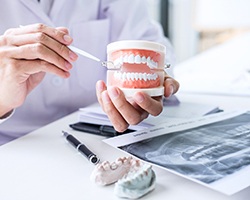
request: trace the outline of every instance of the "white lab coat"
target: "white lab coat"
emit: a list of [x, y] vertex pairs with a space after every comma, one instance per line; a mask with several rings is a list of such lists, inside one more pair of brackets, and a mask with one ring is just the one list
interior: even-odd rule
[[[104, 60], [106, 59], [106, 45], [111, 42], [119, 40], [130, 39], [140, 39], [156, 41], [167, 45], [167, 54], [168, 60], [172, 55], [168, 41], [164, 37], [161, 29], [158, 24], [152, 22], [147, 14], [147, 9], [144, 0], [55, 0], [48, 16], [42, 9], [40, 5], [34, 0], [0, 0], [0, 34], [2, 35], [7, 29], [24, 25], [36, 23], [43, 23], [54, 27], [63, 26], [68, 28], [74, 40], [73, 45], [87, 51]], [[106, 73], [106, 69], [100, 66], [100, 64], [86, 58], [79, 56], [79, 59], [75, 62], [69, 79], [64, 79], [48, 73], [42, 83], [29, 94], [25, 102], [21, 107], [16, 109], [12, 117], [0, 125], [0, 144], [4, 143], [58, 119], [76, 110], [80, 107], [86, 106], [96, 101], [95, 88], [96, 81], [101, 79], [105, 81]]]

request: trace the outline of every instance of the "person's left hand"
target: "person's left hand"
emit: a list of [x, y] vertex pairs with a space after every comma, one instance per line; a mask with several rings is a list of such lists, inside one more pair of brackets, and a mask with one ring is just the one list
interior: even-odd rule
[[[147, 118], [149, 114], [155, 116], [159, 115], [162, 112], [163, 108], [162, 100], [162, 96], [156, 97], [152, 97], [142, 92], [137, 92], [132, 98], [126, 99], [122, 91], [117, 87], [111, 87], [108, 89], [103, 81], [98, 81], [96, 85], [96, 92], [98, 100], [104, 111], [108, 116], [116, 131], [123, 132], [127, 129], [129, 125], [135, 125]], [[164, 96], [168, 97], [172, 95], [178, 91], [179, 87], [179, 83], [174, 79], [166, 75], [164, 82]]]

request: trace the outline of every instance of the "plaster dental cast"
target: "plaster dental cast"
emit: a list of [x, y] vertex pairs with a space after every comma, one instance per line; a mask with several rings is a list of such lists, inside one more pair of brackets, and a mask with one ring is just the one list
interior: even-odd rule
[[[145, 1], [141, 0], [94, 0], [90, 1], [82, 0], [67, 1], [63, 0], [16, 0], [10, 1], [0, 0], [1, 5], [0, 10], [0, 121], [0, 145], [4, 144], [71, 113], [98, 101], [117, 131], [122, 132], [126, 130], [130, 124], [136, 125], [150, 115], [158, 116], [163, 109], [162, 96], [168, 97], [178, 91], [179, 83], [171, 77], [171, 71], [168, 71], [169, 75], [159, 76], [163, 90], [162, 95], [152, 96], [146, 92], [138, 91], [132, 94], [130, 98], [126, 98], [124, 90], [125, 84], [117, 86], [112, 84], [107, 89], [106, 80], [107, 68], [102, 67], [100, 63], [78, 55], [68, 47], [73, 46], [88, 52], [103, 61], [107, 60], [107, 45], [116, 41], [129, 40], [143, 40], [156, 42], [166, 47], [165, 63], [169, 63], [174, 67], [174, 56], [172, 48], [168, 40], [164, 35], [161, 26], [150, 18]], [[151, 73], [146, 79], [151, 81], [135, 84], [140, 87], [149, 84], [145, 87], [155, 88], [158, 83], [158, 77]], [[158, 58], [150, 61], [153, 67]]]
[[115, 162], [110, 163], [109, 161], [105, 161], [96, 165], [96, 166], [91, 174], [90, 179], [93, 182], [98, 185], [104, 186], [106, 185], [115, 184], [114, 190], [114, 194], [119, 197], [127, 198], [132, 199], [136, 199], [141, 197], [147, 194], [152, 191], [155, 187], [156, 177], [155, 173], [152, 169], [152, 166], [138, 159], [134, 158], [130, 156], [131, 157], [122, 157], [118, 158]]

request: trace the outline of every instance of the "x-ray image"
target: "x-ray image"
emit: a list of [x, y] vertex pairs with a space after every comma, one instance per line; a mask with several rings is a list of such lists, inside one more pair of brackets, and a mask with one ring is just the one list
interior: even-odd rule
[[250, 164], [250, 112], [248, 112], [233, 118], [211, 124], [187, 130], [163, 135], [138, 142], [121, 147], [120, 148], [142, 159], [161, 166], [205, 183], [211, 183], [237, 171]]

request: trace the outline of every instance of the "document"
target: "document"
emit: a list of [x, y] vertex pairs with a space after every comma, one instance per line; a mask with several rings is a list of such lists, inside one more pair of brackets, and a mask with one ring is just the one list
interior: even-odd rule
[[[170, 121], [172, 122], [182, 120], [186, 118], [200, 117], [201, 116], [217, 112], [220, 110], [216, 105], [199, 104], [188, 102], [180, 102], [174, 95], [169, 99], [164, 99], [163, 104], [163, 111], [158, 117], [150, 116], [144, 121], [137, 125], [132, 125], [128, 128], [135, 130], [140, 130], [151, 127], [163, 122]], [[83, 122], [95, 124], [112, 125], [107, 116], [102, 109], [99, 104], [94, 104], [88, 107], [78, 109], [80, 110], [78, 117], [79, 122]]]
[[141, 159], [151, 163], [171, 172], [201, 184], [205, 186], [228, 195], [231, 195], [249, 186], [250, 184], [250, 111], [236, 111], [234, 112], [222, 112], [181, 121], [162, 123], [146, 129], [104, 140], [104, 142], [114, 147], [127, 152]]

